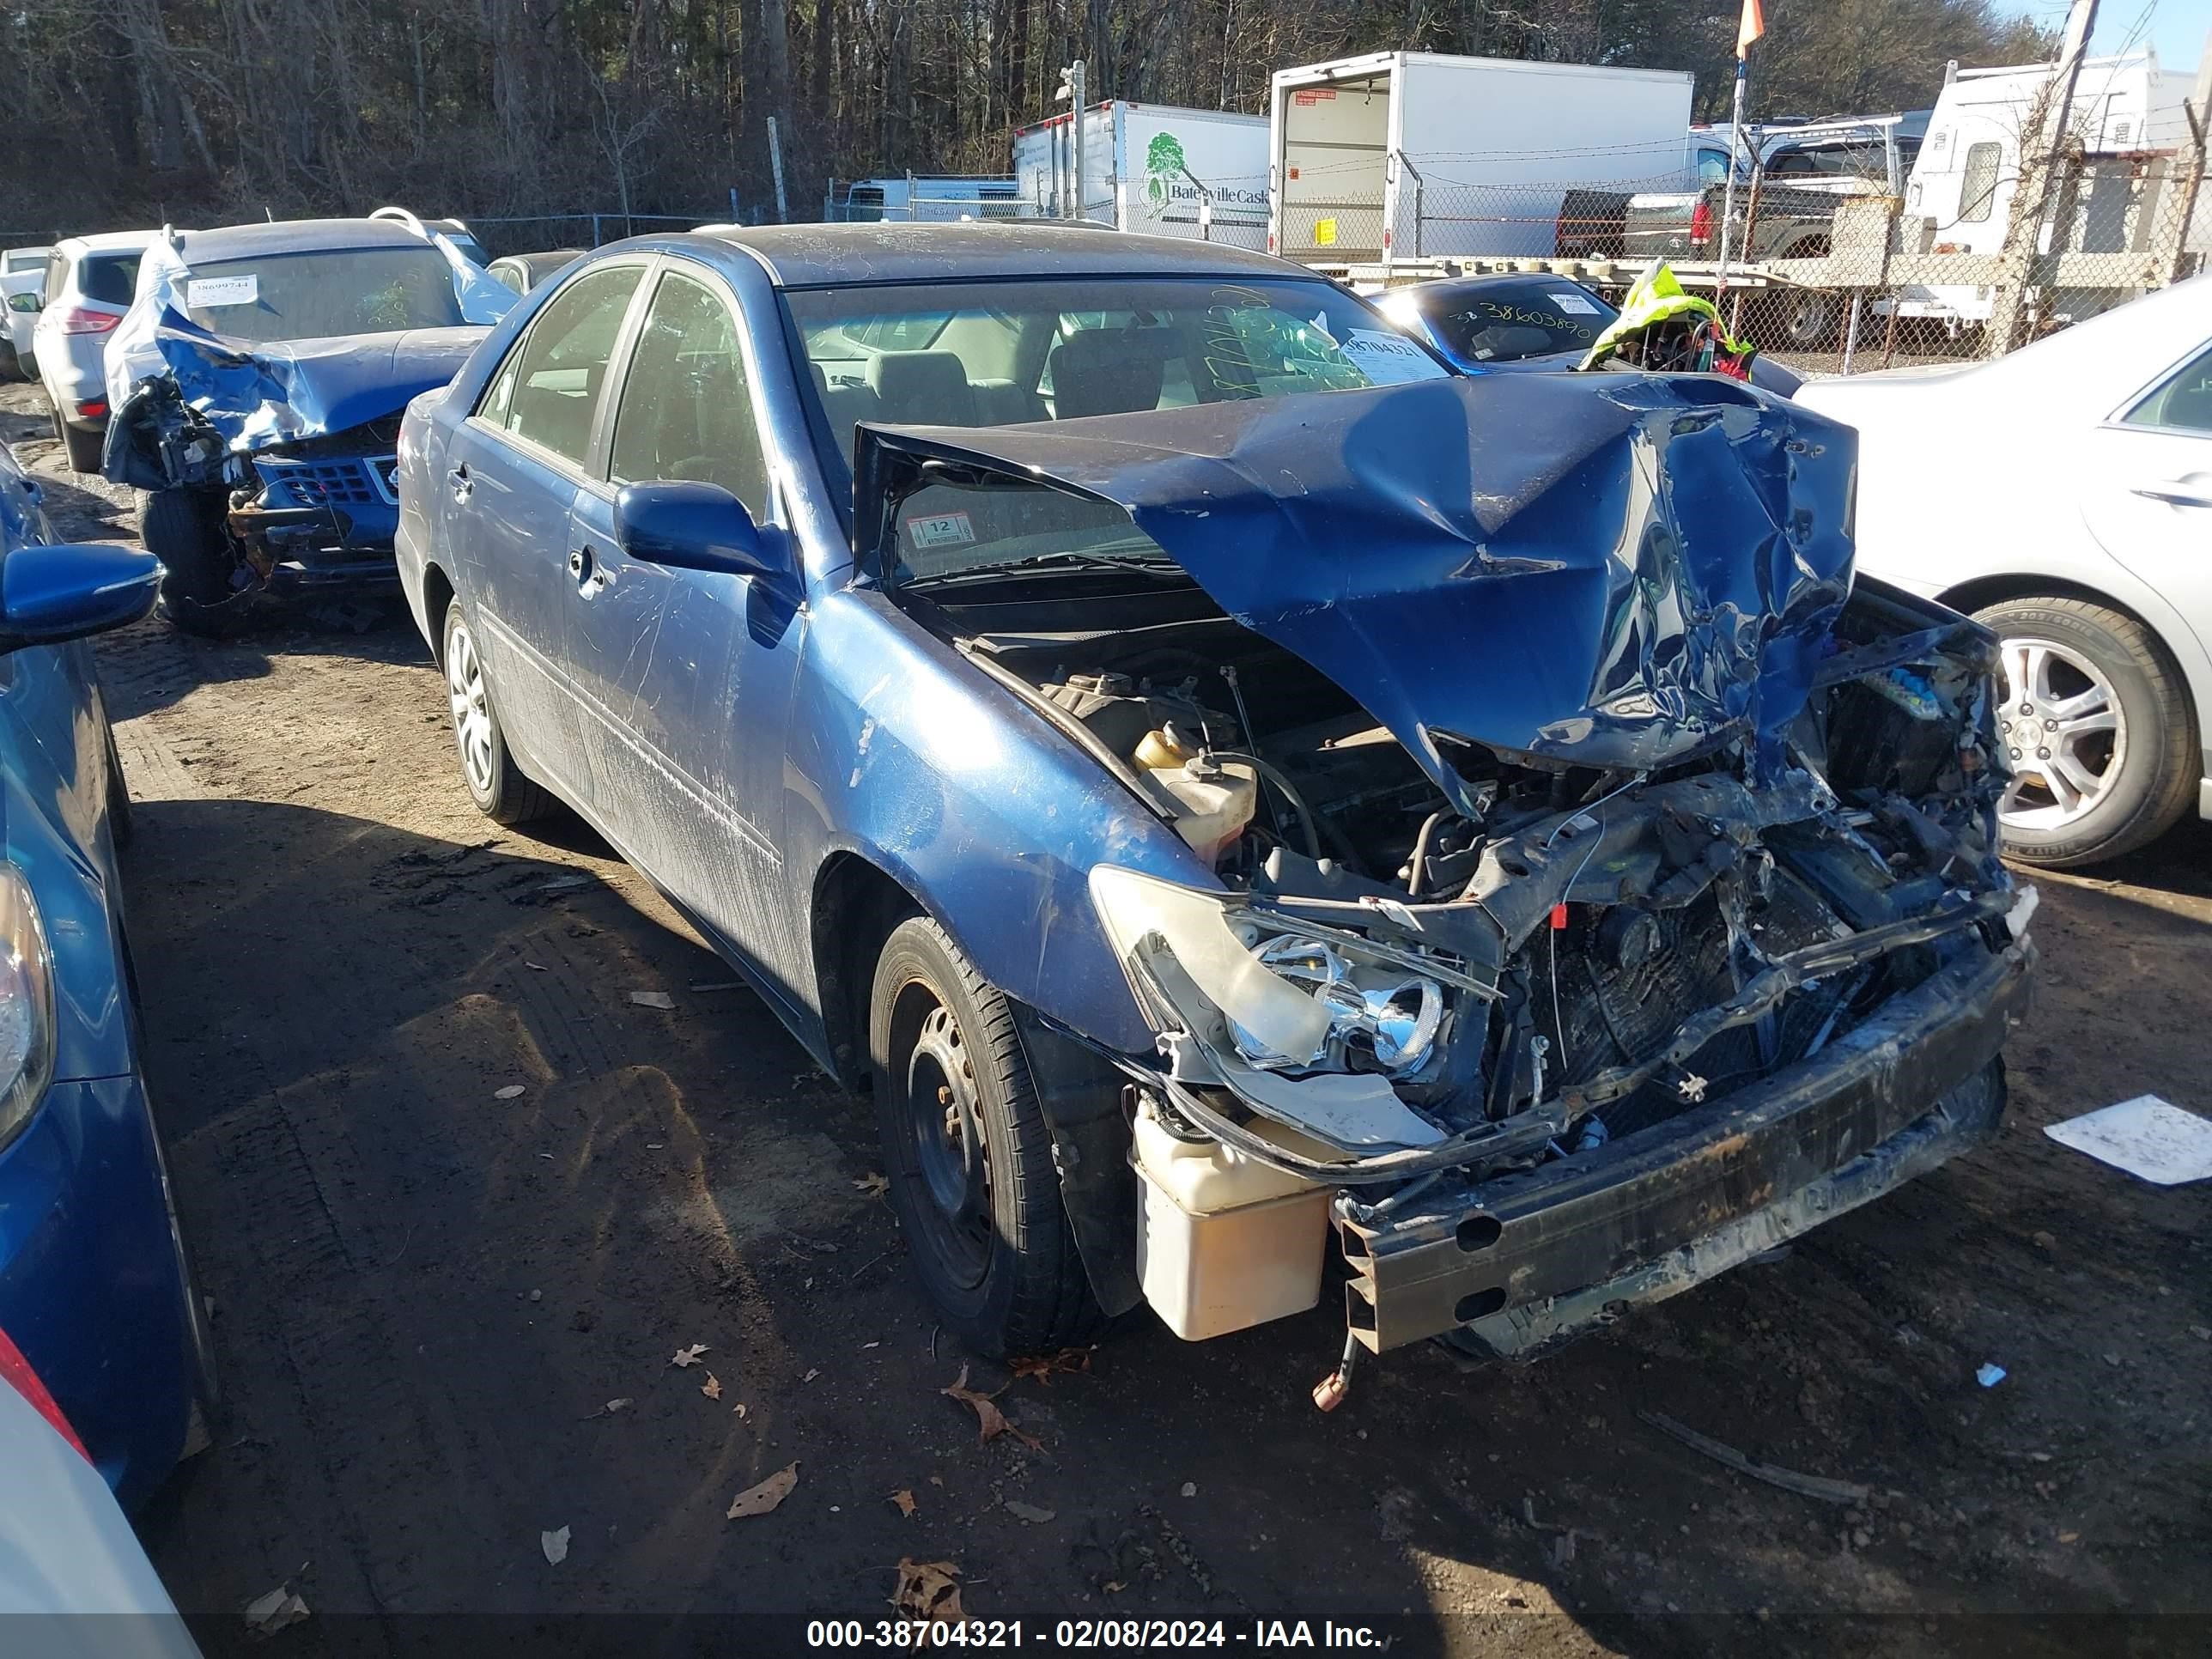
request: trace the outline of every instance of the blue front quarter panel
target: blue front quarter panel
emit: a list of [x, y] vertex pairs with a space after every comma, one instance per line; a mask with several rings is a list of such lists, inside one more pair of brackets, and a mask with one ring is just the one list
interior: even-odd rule
[[1006, 993], [1102, 1042], [1125, 1052], [1149, 1053], [1153, 1041], [1101, 930], [1087, 889], [1091, 867], [1110, 862], [1198, 885], [1213, 885], [1212, 875], [1176, 836], [1067, 738], [869, 588], [830, 592], [817, 605], [793, 722], [786, 834], [797, 846], [787, 868], [816, 869], [836, 851], [854, 850], [897, 878], [946, 928], [982, 975]]

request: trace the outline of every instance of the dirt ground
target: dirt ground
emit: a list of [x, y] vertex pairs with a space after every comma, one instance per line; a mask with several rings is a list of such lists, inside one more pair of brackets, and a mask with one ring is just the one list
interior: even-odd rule
[[[1342, 1340], [1334, 1287], [1315, 1314], [1191, 1347], [1140, 1316], [1075, 1373], [1014, 1380], [998, 1402], [1026, 1435], [979, 1442], [976, 1413], [941, 1393], [969, 1362], [935, 1328], [867, 1176], [880, 1166], [868, 1109], [841, 1094], [639, 878], [580, 825], [504, 832], [474, 813], [456, 774], [441, 680], [397, 611], [365, 631], [290, 618], [231, 644], [185, 640], [151, 620], [102, 644], [101, 667], [137, 812], [125, 871], [155, 1088], [224, 1370], [227, 1420], [141, 1519], [154, 1559], [210, 1655], [244, 1650], [246, 1602], [289, 1583], [313, 1613], [256, 1650], [381, 1655], [520, 1638], [529, 1653], [795, 1650], [804, 1627], [748, 1622], [761, 1613], [883, 1618], [903, 1558], [957, 1563], [970, 1614], [1026, 1620], [1031, 1647], [1058, 1618], [1218, 1618], [1234, 1649], [1272, 1620], [1365, 1623], [1405, 1651], [1595, 1653], [2179, 1650], [2212, 1630], [2212, 1188], [2148, 1187], [2046, 1139], [2045, 1124], [2146, 1091], [2205, 1109], [2212, 1053], [2212, 833], [2197, 823], [2100, 879], [2042, 878], [2040, 1001], [2011, 1045], [2013, 1107], [1998, 1144], [1752, 1266], [1525, 1370], [1469, 1369], [1429, 1345], [1370, 1363], [1334, 1416], [1308, 1401]], [[0, 392], [0, 432], [37, 471], [62, 534], [127, 538], [129, 503], [63, 471], [33, 387]], [[1775, 1465], [1870, 1486], [1864, 1505], [1842, 1509], [1745, 1478], [1647, 1425], [1654, 1408]], [[796, 1462], [796, 1491], [770, 1516], [726, 1520], [733, 1495]]]

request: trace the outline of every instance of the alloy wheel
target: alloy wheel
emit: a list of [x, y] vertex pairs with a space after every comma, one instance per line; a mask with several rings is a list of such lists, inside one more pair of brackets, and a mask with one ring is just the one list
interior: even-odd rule
[[459, 753], [471, 787], [480, 796], [489, 796], [493, 787], [493, 727], [483, 672], [472, 637], [465, 625], [456, 625], [449, 634], [447, 667], [449, 699]]
[[2079, 652], [2050, 640], [2011, 636], [2002, 641], [2000, 733], [2008, 748], [2015, 775], [1999, 807], [2006, 828], [2046, 833], [2070, 827], [2100, 804], [2118, 777], [2126, 757], [2127, 732], [2118, 696], [2110, 681]]

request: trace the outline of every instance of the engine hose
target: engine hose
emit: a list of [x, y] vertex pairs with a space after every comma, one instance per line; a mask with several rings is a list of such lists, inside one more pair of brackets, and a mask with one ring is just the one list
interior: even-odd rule
[[1218, 763], [1237, 763], [1249, 765], [1282, 794], [1298, 815], [1308, 856], [1319, 862], [1323, 855], [1319, 836], [1319, 821], [1294, 786], [1278, 767], [1254, 754], [1226, 750], [1208, 750], [1206, 757]]

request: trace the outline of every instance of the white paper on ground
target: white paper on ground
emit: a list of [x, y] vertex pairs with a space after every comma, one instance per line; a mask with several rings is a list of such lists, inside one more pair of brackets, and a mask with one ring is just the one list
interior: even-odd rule
[[2212, 1121], [2176, 1107], [2154, 1095], [2145, 1095], [2051, 1126], [2045, 1130], [2048, 1137], [2145, 1180], [2163, 1186], [2212, 1178]]

